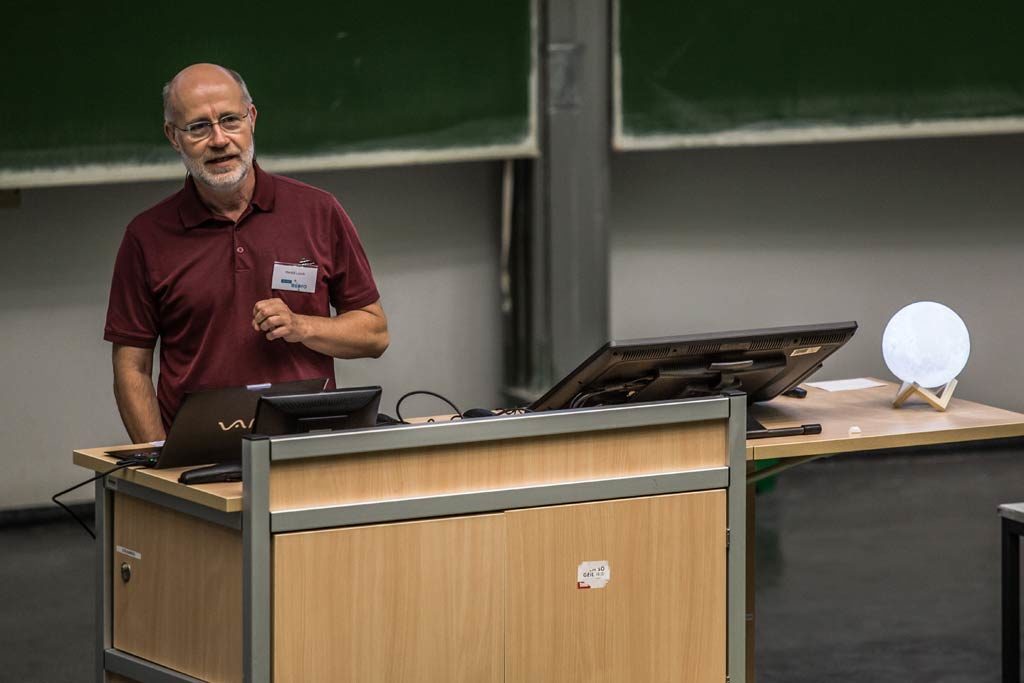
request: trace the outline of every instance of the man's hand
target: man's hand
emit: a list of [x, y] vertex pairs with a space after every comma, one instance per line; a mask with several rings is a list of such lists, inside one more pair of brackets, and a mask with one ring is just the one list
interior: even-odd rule
[[263, 332], [268, 340], [283, 339], [289, 342], [300, 342], [310, 349], [335, 358], [348, 359], [372, 357], [379, 357], [390, 344], [386, 317], [379, 301], [357, 309], [345, 311], [334, 317], [296, 314], [279, 298], [258, 301], [253, 308], [253, 330]]
[[258, 301], [253, 308], [253, 330], [265, 332], [266, 339], [271, 340], [282, 338], [291, 343], [304, 341], [309, 334], [309, 327], [306, 316], [295, 314], [284, 301], [279, 298]]

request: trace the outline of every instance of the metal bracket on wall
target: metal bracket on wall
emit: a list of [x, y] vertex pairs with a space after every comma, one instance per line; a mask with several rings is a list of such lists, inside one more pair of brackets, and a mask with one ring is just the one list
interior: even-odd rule
[[579, 85], [581, 77], [581, 60], [582, 46], [577, 43], [556, 43], [548, 45], [548, 61], [549, 95], [548, 110], [552, 112], [562, 112], [579, 110], [581, 104], [581, 98], [579, 92]]
[[3, 190], [0, 190], [0, 209], [5, 209], [20, 208], [21, 204], [21, 191], [17, 189], [7, 189]]

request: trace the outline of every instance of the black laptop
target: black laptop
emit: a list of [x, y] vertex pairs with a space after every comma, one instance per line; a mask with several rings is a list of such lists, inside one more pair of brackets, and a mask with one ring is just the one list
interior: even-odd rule
[[180, 409], [176, 415], [164, 442], [129, 450], [112, 451], [107, 454], [121, 459], [138, 458], [155, 459], [154, 467], [159, 469], [183, 467], [240, 460], [242, 435], [250, 433], [260, 396], [290, 395], [322, 392], [328, 383], [327, 377], [297, 381], [224, 388], [186, 394]]

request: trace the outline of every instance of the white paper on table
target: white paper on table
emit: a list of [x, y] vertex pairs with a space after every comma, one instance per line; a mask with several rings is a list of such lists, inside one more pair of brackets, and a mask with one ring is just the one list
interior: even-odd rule
[[884, 383], [865, 378], [851, 378], [853, 379], [813, 382], [809, 382], [805, 385], [832, 392], [855, 390], [885, 386]]

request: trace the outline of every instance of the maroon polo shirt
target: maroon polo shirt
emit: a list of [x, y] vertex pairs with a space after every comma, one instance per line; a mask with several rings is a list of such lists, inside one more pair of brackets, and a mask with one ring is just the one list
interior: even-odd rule
[[[114, 343], [152, 349], [160, 339], [160, 370], [157, 393], [164, 428], [168, 428], [182, 401], [184, 393], [203, 389], [324, 377], [334, 386], [334, 360], [299, 343], [268, 339], [251, 327], [253, 305], [259, 300], [280, 297], [295, 313], [324, 316], [364, 307], [380, 299], [369, 264], [352, 222], [332, 194], [288, 178], [268, 174], [254, 164], [256, 180], [253, 198], [237, 223], [211, 212], [200, 199], [191, 176], [180, 191], [137, 216], [127, 227], [114, 267], [104, 338]], [[307, 259], [318, 266], [317, 285], [313, 293], [271, 289], [274, 262], [295, 264]]]

